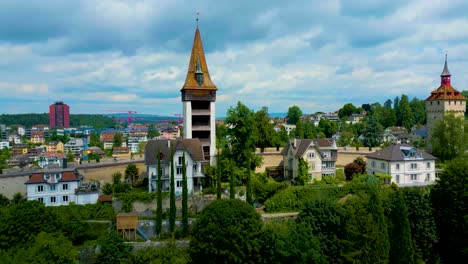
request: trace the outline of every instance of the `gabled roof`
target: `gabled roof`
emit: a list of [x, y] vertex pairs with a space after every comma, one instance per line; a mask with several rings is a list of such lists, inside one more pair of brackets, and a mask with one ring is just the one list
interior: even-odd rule
[[401, 161], [408, 160], [408, 158], [405, 159], [405, 156], [403, 150], [414, 149], [416, 158], [421, 158], [425, 160], [436, 160], [435, 157], [421, 150], [406, 144], [392, 144], [387, 147], [366, 155], [367, 158], [382, 160], [389, 161]]
[[[217, 90], [210, 77], [201, 39], [200, 32], [197, 25], [195, 33], [191, 54], [190, 61], [189, 60], [188, 70], [185, 82], [182, 88], [182, 90]], [[199, 71], [201, 70], [203, 76], [203, 80], [202, 85], [199, 85], [195, 77], [195, 73], [197, 72], [197, 65]]]
[[79, 181], [80, 179], [78, 175], [73, 171], [64, 171], [60, 172], [41, 172], [33, 173], [29, 179], [25, 184], [47, 183], [45, 179], [44, 178], [44, 174], [61, 173], [62, 173], [62, 177], [61, 178], [58, 182], [60, 182]]
[[194, 138], [192, 139], [181, 139], [171, 140], [161, 139], [149, 140], [145, 148], [145, 165], [153, 165], [157, 164], [157, 152], [162, 153], [161, 161], [166, 162], [170, 161], [171, 153], [171, 147], [174, 151], [181, 150], [186, 150], [191, 156], [193, 160], [198, 161], [205, 161], [202, 146], [198, 138]]

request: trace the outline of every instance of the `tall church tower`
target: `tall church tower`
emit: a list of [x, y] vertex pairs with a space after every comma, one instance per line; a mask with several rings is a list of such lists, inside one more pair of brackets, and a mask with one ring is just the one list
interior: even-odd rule
[[426, 110], [427, 130], [428, 131], [427, 144], [426, 144], [429, 151], [433, 150], [430, 143], [433, 128], [436, 122], [442, 120], [445, 114], [452, 113], [458, 117], [463, 117], [465, 113], [466, 107], [466, 98], [457, 90], [451, 86], [451, 75], [448, 68], [447, 61], [447, 54], [445, 57], [445, 64], [443, 70], [441, 74], [441, 83], [439, 87], [431, 92], [431, 94], [425, 101]]
[[183, 134], [184, 138], [196, 138], [200, 139], [203, 149], [205, 160], [210, 161], [210, 164], [213, 164], [216, 146], [215, 145], [216, 130], [215, 121], [215, 104], [217, 87], [212, 82], [209, 74], [202, 43], [199, 29], [197, 24], [186, 79], [181, 91], [181, 95], [183, 104], [183, 117], [184, 127]]

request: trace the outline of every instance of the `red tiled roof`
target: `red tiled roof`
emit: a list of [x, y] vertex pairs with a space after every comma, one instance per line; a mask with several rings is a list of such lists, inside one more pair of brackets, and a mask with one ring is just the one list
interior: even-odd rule
[[[39, 172], [41, 173], [33, 173], [29, 179], [25, 184], [43, 183], [47, 183], [46, 182], [44, 179], [44, 172]], [[58, 181], [61, 182], [74, 181], [78, 181], [79, 179], [77, 175], [76, 175], [74, 171], [63, 171], [62, 174], [62, 178]]]
[[112, 195], [101, 195], [99, 196], [97, 201], [100, 202], [112, 202]]
[[425, 101], [442, 100], [466, 100], [466, 98], [457, 90], [450, 85], [444, 84], [443, 83], [440, 87], [432, 91], [431, 94]]

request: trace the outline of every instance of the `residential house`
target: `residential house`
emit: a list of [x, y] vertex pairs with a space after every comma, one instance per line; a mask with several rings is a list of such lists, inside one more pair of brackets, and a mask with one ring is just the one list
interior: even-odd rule
[[84, 150], [85, 143], [85, 139], [81, 138], [72, 138], [70, 141], [65, 144], [64, 145], [63, 150], [64, 148], [64, 152], [68, 153], [70, 151], [73, 153], [78, 152], [82, 152], [80, 151]]
[[[133, 153], [138, 153], [140, 152], [139, 145], [142, 142], [148, 141], [147, 134], [146, 132], [140, 131], [130, 132], [128, 139], [128, 146], [130, 149], [132, 154]], [[145, 150], [141, 150], [142, 152]]]
[[392, 176], [389, 182], [393, 182], [403, 186], [421, 185], [432, 184], [435, 180], [435, 162], [436, 158], [425, 152], [409, 145], [403, 144], [394, 144], [370, 154], [366, 155], [367, 159], [367, 174], [383, 174]]
[[21, 136], [19, 135], [15, 132], [14, 132], [8, 136], [8, 141], [12, 143], [13, 144], [21, 144]]
[[6, 148], [10, 148], [10, 142], [8, 141], [0, 141], [0, 149]]
[[115, 133], [113, 132], [102, 132], [100, 138], [101, 136], [101, 142], [102, 140], [104, 150], [111, 149], [113, 148], [114, 138]]
[[350, 115], [346, 121], [346, 124], [356, 124], [361, 122], [362, 120], [366, 115], [365, 113], [354, 113]]
[[385, 129], [382, 135], [382, 142], [390, 142], [393, 144], [404, 144], [409, 142], [409, 136], [405, 127], [393, 126], [392, 126]]
[[180, 131], [179, 126], [166, 126], [160, 128], [160, 134], [159, 138], [161, 139], [165, 139], [172, 140], [176, 139], [180, 137]]
[[72, 202], [76, 204], [92, 204], [97, 202], [99, 187], [95, 184], [83, 183], [83, 178], [77, 171], [69, 170], [48, 170], [46, 171], [33, 173], [25, 184], [27, 188], [27, 200], [38, 200], [42, 202], [47, 206], [52, 206], [67, 205]]
[[281, 124], [285, 129], [288, 135], [290, 134], [290, 132], [296, 128], [296, 125], [292, 124], [282, 123], [284, 124]]
[[45, 143], [45, 140], [44, 133], [40, 131], [34, 131], [36, 132], [32, 132], [31, 135], [30, 141], [33, 143], [41, 143], [41, 144]]
[[25, 136], [26, 134], [26, 130], [25, 126], [20, 125], [17, 127], [17, 131], [20, 136]]
[[411, 142], [425, 142], [427, 137], [427, 127], [425, 126], [420, 125], [416, 125], [412, 127], [410, 133], [410, 138]]
[[[149, 140], [145, 149], [145, 165], [147, 166], [147, 170], [149, 181], [149, 192], [153, 192], [157, 190], [158, 183], [157, 185], [158, 170], [160, 169], [162, 176], [162, 191], [169, 191], [170, 185], [171, 151], [174, 151], [174, 161], [175, 191], [178, 195], [182, 193], [182, 164], [183, 155], [185, 155], [187, 182], [188, 192], [199, 193], [202, 189], [202, 184], [201, 180], [205, 177], [202, 171], [202, 165], [207, 163], [210, 161], [205, 161], [202, 146], [199, 139], [180, 139], [173, 140], [161, 139]], [[161, 162], [161, 168], [158, 168], [157, 161], [157, 155], [159, 155]]]
[[14, 156], [19, 155], [23, 155], [27, 154], [30, 147], [26, 144], [16, 144], [12, 146], [12, 155]]
[[335, 164], [337, 159], [337, 147], [334, 140], [330, 139], [321, 139], [319, 138], [314, 140], [310, 139], [294, 139], [287, 143], [282, 152], [283, 156], [284, 172], [285, 177], [293, 182], [298, 175], [299, 160], [304, 159], [309, 165], [309, 170], [310, 180], [321, 180], [323, 176], [335, 176], [336, 172]]
[[63, 160], [65, 157], [65, 153], [61, 152], [53, 151], [48, 151], [38, 155], [35, 159], [37, 162], [38, 166], [42, 168], [47, 167], [51, 165], [55, 165], [58, 167], [62, 167], [63, 165]]
[[127, 157], [127, 158], [131, 156], [130, 148], [126, 147], [113, 147], [112, 151], [112, 155], [114, 158], [119, 157]]
[[105, 156], [105, 153], [101, 148], [94, 146], [90, 147], [88, 147], [87, 150], [87, 154], [90, 154], [91, 153], [99, 155], [101, 157]]
[[64, 152], [64, 144], [60, 141], [51, 141], [47, 144], [46, 149], [46, 151], [51, 152]]

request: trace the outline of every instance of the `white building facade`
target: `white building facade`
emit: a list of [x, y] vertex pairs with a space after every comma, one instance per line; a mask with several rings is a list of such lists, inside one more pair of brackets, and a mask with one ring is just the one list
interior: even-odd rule
[[30, 178], [26, 183], [27, 193], [27, 200], [37, 200], [42, 202], [47, 206], [54, 206], [67, 205], [72, 202], [76, 204], [89, 204], [96, 203], [98, 198], [98, 188], [87, 190], [81, 190], [82, 184], [82, 179], [73, 171], [51, 171], [47, 172], [33, 173]]
[[367, 174], [374, 174], [387, 175], [391, 176], [390, 182], [393, 182], [401, 186], [413, 186], [433, 184], [436, 176], [435, 167], [435, 162], [436, 158], [429, 154], [423, 151], [411, 146], [403, 144], [394, 144], [382, 149], [367, 155]]
[[183, 164], [183, 157], [185, 153], [185, 157], [188, 193], [199, 193], [202, 189], [201, 181], [204, 176], [202, 172], [202, 166], [205, 162], [202, 147], [198, 139], [189, 139], [167, 140], [156, 139], [156, 140], [149, 140], [145, 150], [145, 162], [147, 169], [149, 182], [148, 189], [149, 192], [153, 192], [157, 190], [158, 182], [157, 183], [158, 176], [157, 153], [159, 153], [161, 161], [162, 185], [162, 191], [170, 191], [170, 184], [171, 166], [170, 161], [171, 151], [174, 151], [174, 168], [175, 190], [176, 194], [182, 194]]

